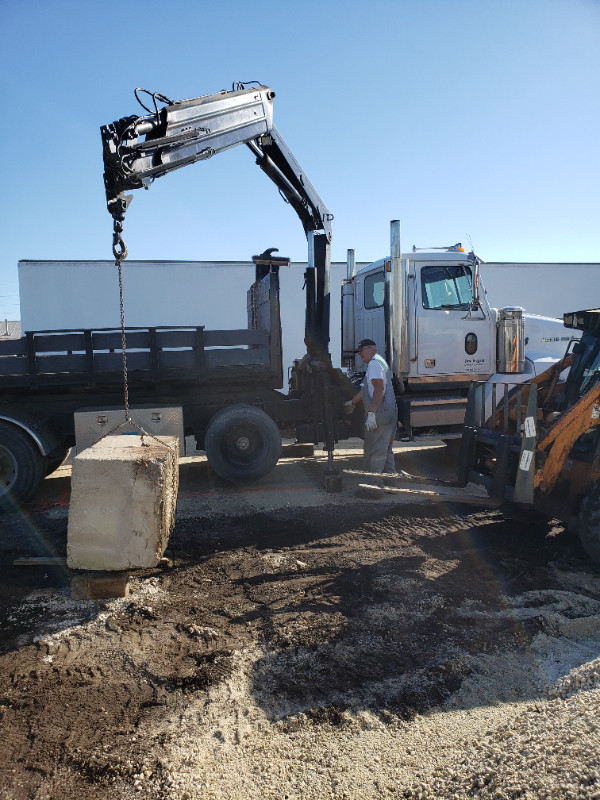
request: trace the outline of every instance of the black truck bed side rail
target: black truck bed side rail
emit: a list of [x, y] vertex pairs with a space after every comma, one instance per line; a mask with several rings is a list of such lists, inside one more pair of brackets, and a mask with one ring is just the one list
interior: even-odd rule
[[[270, 272], [252, 285], [248, 293], [248, 329], [207, 330], [202, 326], [163, 326], [125, 329], [127, 368], [130, 381], [159, 382], [165, 380], [192, 383], [223, 380], [260, 381], [274, 388], [280, 387], [282, 378], [281, 343], [278, 273]], [[44, 386], [105, 384], [119, 382], [123, 369], [121, 329], [103, 328], [99, 329], [27, 332], [20, 340], [0, 341], [0, 389], [36, 389]]]
[[[256, 368], [263, 376], [270, 371], [269, 333], [264, 330], [234, 330], [206, 331], [202, 326], [194, 328], [126, 328], [127, 364], [132, 380], [141, 379], [156, 381], [163, 379], [193, 381], [207, 378], [215, 369], [234, 368], [250, 371]], [[114, 380], [115, 375], [122, 372], [122, 351], [121, 332], [113, 329], [71, 331], [31, 332], [19, 340], [0, 342], [0, 386], [25, 386], [52, 385], [58, 383], [87, 383], [105, 380]]]

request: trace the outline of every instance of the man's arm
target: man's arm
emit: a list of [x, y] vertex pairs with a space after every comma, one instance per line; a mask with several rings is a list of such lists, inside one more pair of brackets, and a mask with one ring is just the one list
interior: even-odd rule
[[379, 409], [381, 405], [383, 399], [384, 391], [384, 381], [381, 379], [372, 379], [373, 392], [373, 396], [370, 402], [369, 407], [367, 410], [376, 413]]
[[354, 406], [358, 405], [362, 400], [363, 394], [363, 388], [361, 387], [359, 391], [349, 402]]

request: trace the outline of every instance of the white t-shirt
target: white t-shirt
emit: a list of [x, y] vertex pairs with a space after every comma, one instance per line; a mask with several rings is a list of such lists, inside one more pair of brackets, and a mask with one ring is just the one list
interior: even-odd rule
[[383, 381], [383, 388], [385, 394], [386, 384], [386, 372], [387, 372], [384, 360], [376, 354], [370, 361], [367, 366], [364, 382], [369, 400], [371, 400], [373, 396], [373, 387], [372, 380], [374, 379]]

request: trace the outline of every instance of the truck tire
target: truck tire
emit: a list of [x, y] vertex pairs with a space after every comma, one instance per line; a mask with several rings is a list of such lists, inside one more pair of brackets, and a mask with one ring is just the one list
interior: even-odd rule
[[578, 534], [583, 547], [588, 554], [595, 562], [600, 564], [600, 480], [596, 480], [591, 486], [587, 494], [582, 501], [578, 517]]
[[268, 474], [275, 466], [281, 454], [282, 445], [280, 432], [275, 422], [261, 409], [248, 405], [237, 405], [223, 408], [210, 420], [205, 436], [205, 450], [209, 464], [218, 475], [227, 480], [239, 482], [253, 482]]
[[0, 511], [15, 510], [22, 504], [31, 499], [44, 475], [46, 466], [45, 461], [34, 441], [23, 431], [16, 427], [5, 423], [0, 423]]

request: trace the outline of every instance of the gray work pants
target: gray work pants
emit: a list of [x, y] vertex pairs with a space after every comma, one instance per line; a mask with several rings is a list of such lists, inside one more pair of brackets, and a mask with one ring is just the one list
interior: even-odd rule
[[377, 428], [371, 432], [365, 429], [364, 440], [364, 459], [365, 471], [376, 473], [396, 473], [396, 468], [392, 446], [396, 435], [398, 416], [397, 409], [394, 404], [394, 410], [380, 411], [376, 413]]

